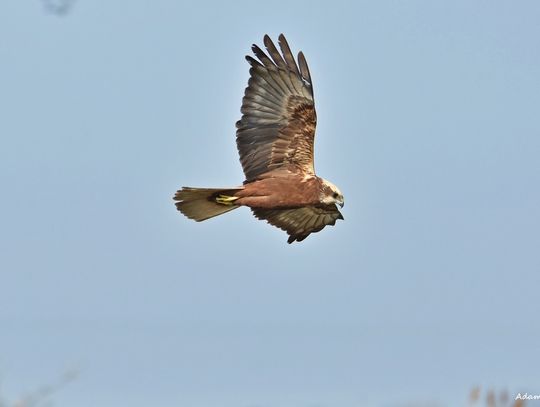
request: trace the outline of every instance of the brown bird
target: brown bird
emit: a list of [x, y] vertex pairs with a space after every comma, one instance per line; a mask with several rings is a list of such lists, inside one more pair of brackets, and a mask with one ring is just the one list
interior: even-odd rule
[[250, 56], [245, 56], [250, 65], [250, 76], [241, 107], [242, 117], [236, 124], [236, 140], [241, 162], [246, 179], [242, 186], [231, 188], [200, 188], [184, 187], [174, 195], [177, 209], [190, 219], [201, 221], [217, 216], [242, 206], [250, 207], [255, 216], [289, 233], [288, 243], [304, 240], [309, 234], [317, 232], [343, 218], [336, 205], [344, 206], [343, 194], [335, 185], [315, 175], [313, 154], [316, 119], [312, 82], [306, 59], [301, 51], [298, 55], [298, 66], [283, 33], [279, 37], [280, 53], [268, 35], [264, 35], [264, 42], [268, 55], [255, 44], [251, 47], [258, 61]]

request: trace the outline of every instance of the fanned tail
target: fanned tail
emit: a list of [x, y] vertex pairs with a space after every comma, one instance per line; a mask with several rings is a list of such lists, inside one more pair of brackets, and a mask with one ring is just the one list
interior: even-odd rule
[[198, 222], [214, 217], [238, 208], [239, 206], [234, 203], [238, 198], [233, 195], [243, 188], [222, 189], [224, 188], [201, 188], [183, 187], [181, 190], [177, 191], [173, 199], [177, 201], [175, 204], [178, 210], [187, 217]]

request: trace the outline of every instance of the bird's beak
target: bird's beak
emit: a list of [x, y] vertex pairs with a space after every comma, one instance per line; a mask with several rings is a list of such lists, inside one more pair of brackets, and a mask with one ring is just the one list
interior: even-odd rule
[[344, 200], [342, 197], [342, 199], [338, 201], [339, 206], [342, 208], [344, 207]]

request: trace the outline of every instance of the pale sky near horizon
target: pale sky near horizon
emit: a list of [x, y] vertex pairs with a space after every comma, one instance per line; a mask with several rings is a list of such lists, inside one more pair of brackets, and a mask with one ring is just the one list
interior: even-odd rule
[[[47, 12], [40, 1], [5, 0], [0, 11], [0, 315], [0, 396], [10, 399], [54, 381], [67, 369], [77, 369], [80, 377], [51, 396], [54, 406], [326, 407], [356, 406], [463, 405], [472, 386], [540, 394], [539, 296], [540, 276], [540, 3], [533, 1], [337, 1], [330, 3], [302, 1], [191, 3], [168, 0], [117, 2], [78, 0], [64, 17]], [[246, 208], [203, 223], [194, 223], [177, 213], [171, 197], [180, 186], [231, 186], [244, 181], [235, 146], [235, 128], [249, 67], [244, 57], [266, 32], [274, 39], [283, 31], [294, 52], [304, 51], [313, 77], [318, 119], [315, 166], [318, 174], [339, 186], [345, 196], [344, 220], [291, 246], [285, 233], [254, 218]]]

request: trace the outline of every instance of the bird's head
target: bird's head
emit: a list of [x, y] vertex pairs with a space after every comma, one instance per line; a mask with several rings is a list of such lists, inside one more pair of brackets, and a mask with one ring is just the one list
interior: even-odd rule
[[343, 195], [337, 186], [326, 180], [323, 180], [321, 194], [320, 199], [321, 203], [327, 205], [336, 204], [343, 208], [344, 205], [344, 199]]

